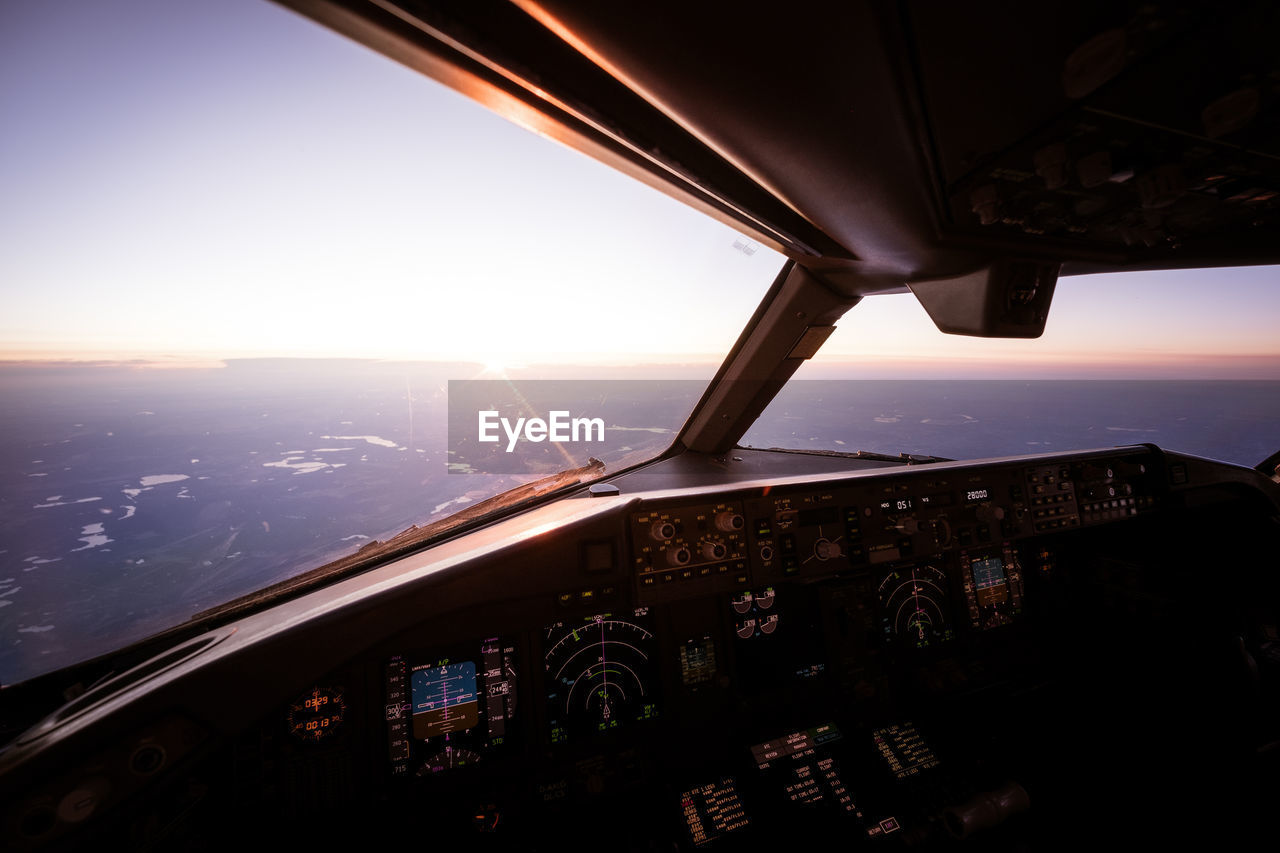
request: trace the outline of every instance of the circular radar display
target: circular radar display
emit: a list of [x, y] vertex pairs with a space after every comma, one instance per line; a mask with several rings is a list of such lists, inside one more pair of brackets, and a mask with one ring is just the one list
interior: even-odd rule
[[653, 670], [654, 636], [647, 626], [647, 611], [643, 609], [626, 618], [606, 614], [592, 617], [580, 623], [557, 623], [546, 630], [545, 661], [548, 705], [552, 743], [564, 742], [579, 736], [607, 731], [657, 716]]
[[948, 614], [948, 582], [945, 574], [931, 564], [894, 570], [885, 575], [879, 586], [883, 631], [888, 636], [915, 648], [925, 648], [950, 639], [952, 634]]

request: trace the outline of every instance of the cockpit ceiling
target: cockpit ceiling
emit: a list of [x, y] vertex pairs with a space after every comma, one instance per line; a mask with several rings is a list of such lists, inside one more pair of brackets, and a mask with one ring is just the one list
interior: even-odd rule
[[[460, 88], [459, 77], [482, 79], [539, 112], [558, 138], [626, 168], [785, 250], [847, 295], [897, 288], [907, 281], [958, 275], [1004, 257], [1067, 262], [1064, 271], [1280, 262], [1280, 15], [1270, 2], [1166, 3], [1078, 0], [1040, 3], [860, 2], [786, 4], [787, 15], [756, 16], [736, 7], [655, 0], [623, 16], [610, 4], [539, 0], [478, 2], [282, 0], [387, 53], [387, 31], [412, 47], [396, 56]], [[413, 62], [415, 52], [435, 62]]]

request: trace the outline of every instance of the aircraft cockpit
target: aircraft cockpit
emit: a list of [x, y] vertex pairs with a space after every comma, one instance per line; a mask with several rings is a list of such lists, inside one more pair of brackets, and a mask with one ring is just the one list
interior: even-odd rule
[[[779, 446], [768, 429], [802, 430], [822, 416], [817, 395], [785, 397], [844, 320], [889, 294], [913, 302], [942, 333], [1002, 341], [1037, 339], [1078, 275], [1280, 264], [1280, 13], [1268, 3], [803, 3], [766, 11], [659, 2], [629, 11], [583, 3], [280, 0], [280, 5], [727, 224], [783, 259], [763, 298], [666, 449], [618, 467], [595, 458], [502, 495], [467, 497], [429, 522], [257, 591], [207, 607], [190, 622], [103, 657], [3, 688], [0, 830], [8, 850], [55, 851], [107, 844], [135, 850], [313, 844], [527, 850], [730, 851], [793, 845], [856, 849], [1057, 849], [1180, 841], [1224, 846], [1276, 835], [1280, 778], [1280, 489], [1276, 455], [1254, 467], [1155, 441], [1121, 424], [1082, 449], [1009, 441], [1007, 454], [977, 458]], [[320, 479], [336, 453], [417, 452], [352, 427], [254, 468]], [[1069, 418], [1067, 396], [1033, 414], [1012, 401], [1006, 418]], [[891, 400], [876, 419], [886, 431], [905, 425]], [[1135, 329], [1163, 322], [1155, 306], [1127, 320]], [[670, 324], [685, 323], [678, 301], [663, 304]]]

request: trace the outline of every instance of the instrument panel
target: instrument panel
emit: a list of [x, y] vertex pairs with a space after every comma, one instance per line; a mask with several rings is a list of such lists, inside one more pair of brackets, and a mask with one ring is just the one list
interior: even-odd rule
[[[1065, 761], [1105, 749], [1111, 733], [1150, 719], [1161, 687], [1125, 643], [1130, 635], [1183, 646], [1179, 662], [1205, 646], [1169, 630], [1168, 608], [1141, 573], [1168, 585], [1172, 564], [1199, 578], [1207, 561], [1223, 559], [1224, 543], [1204, 537], [1169, 545], [1179, 525], [1171, 473], [1158, 450], [1135, 448], [1051, 459], [905, 467], [794, 482], [638, 495], [519, 546], [466, 561], [454, 572], [406, 588], [335, 633], [330, 625], [292, 641], [299, 650], [327, 643], [337, 658], [343, 638], [370, 634], [370, 642], [327, 672], [302, 672], [252, 734], [265, 785], [252, 799], [265, 816], [285, 807], [321, 823], [357, 800], [390, 815], [427, 814], [443, 837], [557, 840], [606, 836], [620, 825], [679, 849], [751, 849], [810, 831], [854, 833], [878, 845], [941, 831], [944, 812], [963, 833], [995, 812], [1002, 823], [1064, 779], [1023, 758], [1064, 748]], [[1126, 715], [1125, 690], [1130, 704], [1147, 710], [1117, 729], [1110, 718]], [[1068, 710], [1096, 693], [1106, 700], [1079, 715]], [[377, 825], [393, 841], [404, 821], [387, 819]], [[1070, 741], [1079, 730], [1103, 745]]]
[[[1147, 453], [1139, 449], [1101, 461], [902, 470], [832, 483], [752, 487], [701, 498], [646, 498], [627, 513], [618, 571], [594, 590], [555, 595], [557, 616], [517, 630], [411, 653], [397, 650], [382, 661], [388, 775], [413, 787], [432, 780], [432, 797], [484, 791], [482, 814], [502, 825], [502, 807], [490, 799], [494, 787], [512, 797], [502, 780], [534, 756], [541, 769], [534, 797], [542, 808], [587, 798], [631, 797], [649, 773], [673, 774], [688, 785], [663, 794], [686, 849], [731, 845], [778, 820], [777, 808], [799, 820], [847, 821], [869, 838], [892, 838], [919, 817], [911, 804], [944, 763], [931, 745], [928, 727], [904, 716], [903, 695], [920, 691], [919, 676], [963, 682], [972, 677], [957, 660], [1000, 648], [1005, 661], [983, 660], [1000, 677], [1028, 662], [1017, 650], [1029, 619], [1059, 595], [1057, 538], [1088, 527], [1131, 519], [1157, 509], [1160, 488]], [[716, 733], [717, 748], [702, 757], [680, 740], [699, 726]], [[925, 686], [924, 693], [945, 697], [955, 684]], [[593, 565], [605, 547], [595, 540]]]
[[639, 602], [653, 603], [686, 597], [692, 592], [720, 591], [796, 578], [807, 580], [944, 553], [973, 553], [964, 571], [972, 588], [965, 593], [975, 625], [1004, 625], [1021, 609], [1020, 570], [1007, 553], [995, 554], [1009, 541], [1134, 517], [1155, 508], [1158, 485], [1146, 450], [1100, 458], [1025, 465], [925, 466], [913, 471], [830, 484], [821, 488], [784, 486], [747, 490], [730, 500], [658, 502], [632, 514], [630, 548]]

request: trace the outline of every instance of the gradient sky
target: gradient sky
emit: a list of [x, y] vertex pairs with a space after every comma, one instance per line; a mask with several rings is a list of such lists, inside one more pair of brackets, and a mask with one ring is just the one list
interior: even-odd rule
[[[318, 355], [463, 359], [506, 364], [551, 359], [588, 362], [717, 357], [729, 347], [783, 260], [762, 246], [747, 255], [736, 232], [573, 151], [536, 136], [415, 73], [264, 0], [0, 3], [0, 357]], [[1215, 375], [1280, 376], [1275, 318], [1280, 317], [1280, 277], [1274, 267], [1064, 279], [1043, 339], [1033, 342], [965, 339], [938, 334], [909, 296], [870, 298], [852, 312], [807, 373], [873, 375], [891, 356], [907, 370], [1001, 371], [1010, 358], [1021, 372], [1186, 370], [1188, 352]]]

